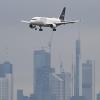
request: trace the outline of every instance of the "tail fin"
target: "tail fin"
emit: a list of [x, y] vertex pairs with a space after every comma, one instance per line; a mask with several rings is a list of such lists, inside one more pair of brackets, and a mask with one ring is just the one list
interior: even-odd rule
[[61, 14], [59, 18], [60, 20], [64, 21], [65, 15], [66, 7], [64, 7]]

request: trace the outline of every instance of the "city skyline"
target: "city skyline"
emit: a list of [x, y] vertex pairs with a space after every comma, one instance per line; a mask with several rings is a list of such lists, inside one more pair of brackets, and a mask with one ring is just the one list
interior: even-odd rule
[[[10, 61], [13, 65], [14, 66], [15, 90], [17, 89], [15, 88], [22, 88], [26, 91], [23, 93], [28, 94], [32, 93], [32, 83], [33, 57], [33, 51], [37, 49], [41, 49], [42, 48], [47, 47], [48, 43], [50, 40], [51, 34], [53, 34], [52, 49], [51, 48], [52, 54], [52, 66], [55, 67], [57, 72], [59, 72], [60, 61], [64, 62], [63, 63], [64, 69], [67, 71], [71, 71], [72, 61], [73, 63], [72, 56], [73, 55], [74, 56], [75, 42], [76, 38], [77, 38], [79, 33], [80, 33], [82, 61], [84, 61], [84, 59], [88, 59], [95, 60], [96, 64], [95, 66], [96, 68], [96, 91], [97, 93], [100, 89], [100, 82], [99, 78], [100, 74], [99, 75], [100, 65], [100, 55], [99, 57], [100, 47], [99, 45], [100, 41], [100, 32], [99, 25], [100, 27], [99, 19], [100, 15], [99, 11], [100, 7], [100, 1], [98, 0], [88, 0], [83, 1], [77, 0], [73, 1], [57, 0], [49, 0], [51, 1], [43, 0], [44, 1], [36, 0], [32, 0], [28, 1], [22, 0], [18, 0], [14, 1], [12, 0], [4, 1], [6, 0], [1, 0], [0, 3], [0, 63], [2, 63], [6, 61]], [[64, 7], [65, 5], [66, 7], [66, 19], [78, 19], [81, 21], [77, 24], [72, 26], [71, 25], [62, 27], [57, 29], [57, 32], [52, 32], [52, 30], [48, 29], [44, 29], [44, 31], [42, 32], [36, 32], [30, 29], [21, 23], [20, 24], [20, 20], [30, 18], [34, 16], [47, 16], [53, 17], [51, 16], [59, 17], [60, 10]], [[58, 15], [55, 14], [57, 13]]]
[[[75, 50], [76, 58], [75, 60], [76, 62], [74, 66], [71, 66], [75, 68], [71, 70], [75, 72], [73, 73], [69, 72], [66, 73], [63, 67], [63, 63], [61, 61], [60, 68], [60, 73], [58, 74], [55, 73], [55, 68], [52, 68], [51, 63], [51, 53], [49, 50], [47, 53], [47, 51], [43, 49], [39, 50], [35, 50], [33, 56], [34, 65], [33, 68], [34, 69], [33, 72], [34, 76], [33, 74], [34, 82], [33, 87], [33, 98], [35, 98], [35, 100], [46, 100], [47, 98], [51, 100], [85, 100], [95, 100], [94, 95], [95, 97], [95, 89], [94, 82], [95, 84], [94, 75], [95, 77], [94, 62], [91, 60], [86, 60], [86, 63], [80, 63], [81, 59], [80, 58], [80, 39], [77, 39], [75, 43]], [[73, 88], [74, 90], [74, 96], [73, 93]], [[71, 85], [74, 84], [74, 87]], [[82, 90], [82, 94], [80, 94], [81, 92]], [[20, 97], [20, 95], [18, 96], [19, 97]], [[23, 98], [23, 95], [21, 95], [22, 96]], [[19, 100], [21, 99], [16, 99]], [[77, 75], [78, 73], [78, 77]], [[82, 80], [82, 84], [81, 82]], [[76, 84], [77, 82], [77, 86]], [[81, 76], [83, 77], [80, 77]]]
[[[48, 87], [49, 87], [49, 73], [51, 73], [53, 78], [55, 79], [53, 80], [54, 84], [57, 81], [61, 82], [61, 87], [59, 86], [60, 88], [54, 88], [58, 90], [59, 90], [63, 86], [63, 89], [65, 92], [64, 88], [65, 90], [66, 88], [65, 87], [68, 89], [69, 86], [67, 86], [64, 87], [64, 84], [66, 85], [69, 84], [73, 84], [73, 83], [68, 83], [65, 79], [66, 79], [70, 80], [69, 81], [69, 82], [71, 81], [71, 77], [70, 75], [70, 79], [68, 78], [67, 78], [68, 76], [65, 78], [65, 74], [66, 76], [68, 73], [66, 75], [65, 72], [63, 67], [63, 63], [61, 61], [60, 68], [60, 74], [56, 74], [54, 69], [56, 68], [52, 68], [51, 63], [51, 52], [49, 47], [49, 51], [48, 51], [43, 48], [40, 50], [35, 50], [33, 54], [33, 60], [34, 64], [33, 69], [33, 81], [34, 79], [33, 86], [34, 87], [33, 90], [35, 92], [31, 92], [36, 95], [37, 94], [39, 96], [39, 94], [43, 93], [43, 89], [44, 90], [44, 94], [42, 96], [41, 94], [40, 99], [35, 99], [37, 100], [41, 100], [41, 97], [45, 94], [46, 95], [47, 95], [46, 99], [47, 98], [49, 97], [47, 96], [51, 96], [50, 93], [50, 91]], [[75, 51], [76, 57], [75, 62], [76, 60], [75, 66], [81, 67], [81, 64], [82, 64], [82, 73], [76, 77], [76, 79], [74, 76], [74, 80], [76, 80], [76, 83], [79, 82], [78, 85], [78, 87], [82, 86], [82, 90], [83, 96], [87, 94], [84, 94], [86, 90], [87, 91], [91, 91], [91, 93], [89, 92], [87, 93], [90, 93], [90, 98], [93, 98], [94, 99], [92, 95], [94, 93], [95, 93], [93, 88], [94, 84], [93, 73], [95, 72], [91, 70], [94, 70], [94, 66], [93, 61], [89, 60], [88, 59], [86, 63], [84, 63], [80, 63], [80, 39], [78, 39], [77, 41], [76, 39], [75, 45], [76, 43]], [[0, 74], [1, 76], [5, 74], [5, 73], [12, 73], [12, 69], [10, 68], [9, 70], [9, 68], [11, 64], [9, 62], [5, 62], [3, 65], [2, 63], [0, 69], [1, 67]], [[79, 90], [80, 90], [80, 88], [77, 90], [75, 91], [74, 96], [78, 97], [79, 96], [80, 93]], [[82, 76], [82, 84], [80, 84], [81, 80], [77, 79], [77, 78], [82, 75], [81, 74], [82, 74], [83, 78]], [[78, 69], [80, 73], [81, 71], [80, 68], [75, 67], [74, 70], [74, 71], [78, 71]], [[71, 97], [71, 92], [72, 91], [73, 91], [73, 89], [70, 91], [69, 89], [70, 93], [69, 93], [68, 94], [68, 90], [67, 90], [66, 91], [67, 95], [69, 95], [70, 94]], [[64, 96], [63, 98], [64, 93], [62, 94], [60, 95], [62, 95], [62, 99], [60, 100], [64, 100]], [[78, 88], [77, 87], [77, 85], [74, 85], [74, 89]], [[30, 97], [26, 96], [23, 95], [26, 99]], [[86, 75], [90, 76], [86, 78]], [[63, 83], [64, 81], [65, 80], [65, 81], [67, 83]], [[4, 73], [2, 69], [4, 68]], [[75, 94], [79, 92], [77, 95]], [[87, 80], [90, 79], [90, 81]], [[74, 74], [76, 76], [74, 73], [71, 74]], [[70, 89], [71, 89], [71, 87], [69, 88]], [[2, 74], [3, 72], [4, 74]], [[73, 66], [73, 63], [72, 64]], [[52, 81], [52, 78], [51, 79]], [[56, 78], [56, 81], [55, 80]], [[56, 84], [55, 85], [56, 87]], [[59, 95], [59, 92], [58, 93]], [[47, 94], [48, 92], [48, 95]]]
[[[49, 51], [44, 49], [45, 48], [41, 48], [41, 50], [35, 50], [33, 54], [33, 60], [34, 64], [33, 69], [33, 81], [34, 79], [33, 86], [34, 87], [33, 90], [34, 92], [31, 93], [39, 93], [35, 91], [38, 91], [36, 90], [38, 89], [42, 89], [41, 91], [42, 93], [43, 91], [43, 87], [41, 88], [42, 87], [38, 88], [40, 87], [36, 85], [39, 85], [41, 82], [41, 84], [46, 84], [44, 85], [43, 85], [46, 90], [48, 88], [47, 82], [48, 84], [49, 80], [49, 77], [46, 77], [49, 75], [49, 71], [50, 69], [52, 74], [53, 72], [55, 75], [52, 76], [56, 78], [57, 76], [59, 80], [59, 81], [62, 80], [63, 83], [64, 80], [64, 76], [65, 78], [64, 73], [66, 72], [63, 67], [64, 67], [62, 61], [61, 62], [59, 68], [60, 66], [60, 74], [56, 74], [55, 72], [55, 67], [54, 69], [51, 65], [51, 53], [50, 49], [52, 49], [48, 47]], [[86, 79], [85, 72], [87, 76], [88, 73], [87, 72], [89, 70], [83, 69], [84, 68], [88, 67], [86, 68], [88, 69], [90, 65], [90, 69], [91, 68], [91, 64], [93, 67], [95, 66], [93, 65], [92, 64], [93, 64], [92, 61], [87, 60], [87, 61], [86, 65], [85, 63], [80, 63], [80, 39], [79, 39], [75, 41], [75, 51], [74, 51], [76, 55], [75, 57], [75, 59], [76, 57], [75, 62], [76, 60], [74, 71], [78, 72], [77, 71], [81, 72], [80, 68], [82, 65], [82, 71], [84, 73], [81, 73], [78, 76], [78, 77], [74, 77], [74, 76], [77, 76], [73, 73], [72, 72], [72, 76], [74, 74], [74, 75], [73, 78], [75, 79], [73, 80], [72, 81], [73, 82], [77, 82], [75, 83], [79, 82], [78, 85], [79, 86], [75, 85], [74, 84], [74, 88], [70, 91], [74, 91], [72, 90], [75, 89], [74, 94], [75, 96], [80, 96], [80, 93], [79, 90], [81, 89], [79, 87], [81, 86], [81, 87], [85, 84], [83, 84], [85, 82], [85, 77]], [[83, 83], [82, 84], [81, 84], [80, 84], [81, 80], [78, 79], [77, 81], [77, 78], [80, 76], [82, 76], [80, 75], [82, 74], [83, 77], [82, 78], [83, 82], [82, 80]], [[91, 72], [90, 74], [92, 75], [90, 75], [93, 83], [90, 83], [91, 86], [91, 84], [94, 85], [93, 78], [93, 76]], [[5, 62], [4, 64], [6, 67], [9, 63], [10, 62]], [[8, 65], [8, 68], [5, 69], [5, 71], [7, 71], [9, 67]], [[0, 75], [2, 75], [2, 71], [1, 69]], [[44, 77], [45, 79], [46, 82], [44, 83]], [[40, 82], [37, 81], [36, 83], [37, 78]], [[76, 90], [77, 87], [79, 88], [78, 90]], [[76, 95], [76, 93], [78, 93], [79, 92], [79, 93], [79, 94]], [[77, 67], [75, 67], [76, 66], [78, 66], [78, 70]], [[74, 63], [71, 64], [74, 65]], [[65, 83], [68, 84], [68, 83], [69, 82]], [[61, 85], [63, 86], [65, 84]], [[41, 75], [38, 74], [40, 73]], [[47, 74], [48, 71], [48, 75]], [[62, 79], [60, 79], [61, 77]], [[71, 79], [69, 80], [71, 81]], [[86, 82], [88, 82], [87, 80]], [[74, 83], [70, 83], [72, 84]], [[47, 84], [47, 88], [46, 87]], [[93, 93], [92, 91], [91, 93]], [[11, 71], [12, 73], [12, 70]], [[43, 72], [40, 72], [41, 71]], [[48, 82], [47, 81], [48, 79]], [[70, 88], [71, 90], [71, 87]], [[38, 90], [39, 91], [41, 90]]]

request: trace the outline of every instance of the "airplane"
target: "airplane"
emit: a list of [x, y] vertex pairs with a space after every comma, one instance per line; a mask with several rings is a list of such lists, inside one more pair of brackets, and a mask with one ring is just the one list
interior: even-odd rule
[[64, 7], [59, 18], [55, 18], [43, 17], [34, 17], [29, 21], [22, 20], [21, 22], [23, 22], [29, 24], [29, 26], [32, 30], [33, 29], [37, 30], [37, 25], [39, 27], [39, 31], [43, 31], [42, 27], [49, 27], [54, 31], [56, 31], [56, 27], [61, 26], [59, 25], [71, 24], [76, 23], [80, 20], [72, 21], [65, 21], [65, 15], [66, 7]]

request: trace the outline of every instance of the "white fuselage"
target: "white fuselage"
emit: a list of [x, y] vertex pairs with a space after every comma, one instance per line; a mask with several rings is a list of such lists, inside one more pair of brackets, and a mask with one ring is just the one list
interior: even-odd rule
[[54, 18], [42, 17], [34, 17], [29, 21], [34, 25], [48, 27], [50, 27], [47, 25], [51, 24], [55, 24], [56, 26], [56, 23], [60, 23], [62, 21], [58, 18]]

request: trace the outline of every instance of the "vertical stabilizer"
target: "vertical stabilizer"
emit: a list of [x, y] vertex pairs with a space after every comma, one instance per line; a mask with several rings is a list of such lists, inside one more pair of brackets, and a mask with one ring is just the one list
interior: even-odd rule
[[60, 20], [64, 21], [65, 15], [66, 7], [64, 7], [61, 14], [59, 18]]

